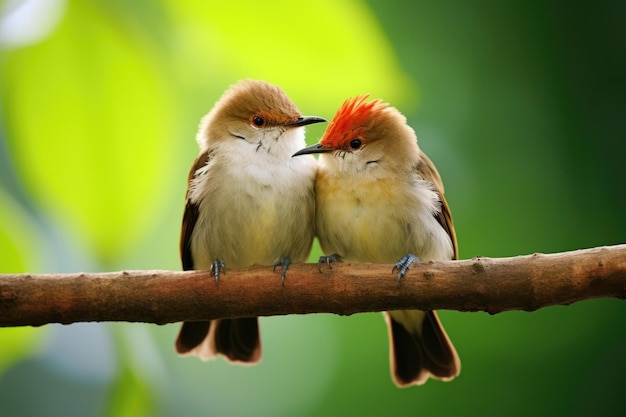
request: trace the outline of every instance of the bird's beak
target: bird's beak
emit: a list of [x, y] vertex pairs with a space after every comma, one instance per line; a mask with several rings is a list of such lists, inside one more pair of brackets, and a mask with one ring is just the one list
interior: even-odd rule
[[292, 155], [292, 157], [306, 154], [323, 153], [331, 152], [335, 150], [334, 148], [324, 147], [322, 144], [318, 143], [319, 144], [312, 145], [302, 149]]
[[323, 118], [315, 116], [301, 116], [293, 122], [288, 123], [284, 126], [293, 127], [298, 127], [316, 123], [325, 122], [327, 122], [327, 120]]

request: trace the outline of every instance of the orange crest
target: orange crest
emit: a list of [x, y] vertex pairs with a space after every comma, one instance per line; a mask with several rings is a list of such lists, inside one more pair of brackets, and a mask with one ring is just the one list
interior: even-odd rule
[[380, 99], [375, 99], [367, 103], [366, 100], [370, 94], [364, 94], [347, 99], [339, 109], [330, 123], [320, 142], [323, 145], [335, 148], [342, 148], [351, 139], [359, 135], [372, 115], [388, 107], [389, 106]]

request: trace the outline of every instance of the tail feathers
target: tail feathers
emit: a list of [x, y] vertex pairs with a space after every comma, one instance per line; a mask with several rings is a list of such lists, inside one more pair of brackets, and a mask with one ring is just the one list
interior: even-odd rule
[[197, 354], [195, 351], [202, 343], [204, 339], [208, 336], [212, 322], [207, 321], [205, 322], [183, 322], [176, 341], [175, 346], [176, 352], [180, 355], [188, 355]]
[[261, 352], [260, 337], [257, 317], [252, 318], [232, 319], [219, 320], [215, 327], [214, 338], [215, 353], [222, 354], [229, 360], [233, 362], [256, 363], [260, 360]]
[[424, 384], [430, 377], [447, 381], [451, 380], [460, 373], [460, 360], [454, 347], [450, 341], [434, 311], [403, 310], [384, 313], [388, 326], [390, 338], [390, 351], [392, 378], [399, 387]]
[[177, 353], [181, 355], [197, 355], [203, 360], [213, 359], [221, 353], [229, 362], [238, 362], [244, 364], [253, 364], [259, 362], [261, 355], [260, 335], [258, 325], [258, 317], [251, 318], [215, 320], [210, 322], [184, 322], [181, 328], [175, 345]]

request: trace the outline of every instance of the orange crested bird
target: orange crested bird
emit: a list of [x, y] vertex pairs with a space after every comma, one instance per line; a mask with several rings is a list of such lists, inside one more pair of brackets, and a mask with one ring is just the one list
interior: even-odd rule
[[[201, 269], [214, 271], [216, 283], [225, 267], [243, 267], [255, 265], [281, 266], [283, 284], [288, 264], [305, 261], [310, 251], [314, 234], [314, 183], [316, 163], [313, 155], [301, 160], [291, 158], [292, 154], [305, 145], [304, 125], [327, 121], [321, 117], [303, 116], [281, 88], [262, 81], [244, 80], [229, 88], [202, 121], [197, 136], [200, 153], [190, 169], [181, 235], [180, 250], [184, 270]], [[196, 355], [206, 361], [221, 353], [229, 362], [254, 363], [260, 361], [261, 349], [258, 318], [249, 318], [216, 320], [208, 322], [184, 322], [174, 346], [180, 355]]]
[[[443, 185], [439, 174], [432, 162], [418, 147], [416, 134], [399, 111], [378, 99], [367, 102], [368, 94], [346, 100], [336, 114], [319, 143], [300, 150], [293, 156], [320, 153], [315, 187], [316, 199], [316, 228], [321, 247], [326, 256], [320, 257], [320, 263], [341, 260], [348, 262], [379, 263], [395, 263], [394, 270], [399, 270], [398, 284], [414, 260], [449, 260], [457, 258], [457, 244], [449, 207], [443, 195]], [[460, 359], [434, 311], [399, 310], [384, 312], [390, 339], [390, 357], [392, 378], [399, 387], [423, 384], [430, 377], [448, 381], [460, 373]]]

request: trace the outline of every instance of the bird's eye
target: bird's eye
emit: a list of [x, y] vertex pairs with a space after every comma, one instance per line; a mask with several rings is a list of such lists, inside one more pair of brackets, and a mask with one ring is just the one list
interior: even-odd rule
[[362, 145], [362, 141], [359, 139], [352, 139], [349, 144], [351, 148], [355, 150], [360, 148]]
[[265, 123], [265, 121], [261, 116], [255, 115], [252, 119], [252, 123], [257, 127], [262, 127]]

